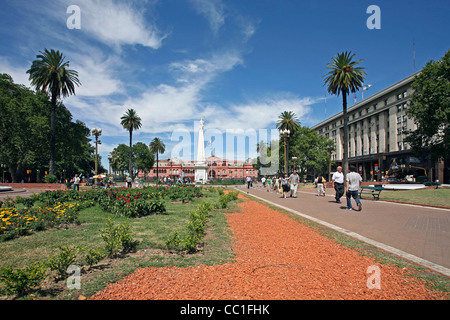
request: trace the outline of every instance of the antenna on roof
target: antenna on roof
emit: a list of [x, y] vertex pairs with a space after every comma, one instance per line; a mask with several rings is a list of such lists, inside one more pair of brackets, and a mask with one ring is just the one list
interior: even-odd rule
[[415, 74], [416, 69], [415, 62], [416, 58], [415, 60], [415, 42], [413, 38], [413, 70]]

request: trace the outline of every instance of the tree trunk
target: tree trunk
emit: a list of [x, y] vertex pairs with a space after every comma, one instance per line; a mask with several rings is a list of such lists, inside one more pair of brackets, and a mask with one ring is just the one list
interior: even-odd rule
[[56, 92], [52, 92], [51, 107], [50, 131], [50, 155], [49, 170], [48, 174], [54, 175], [54, 171], [55, 151], [55, 122], [56, 110], [57, 96]]
[[130, 127], [130, 147], [129, 164], [129, 174], [132, 180], [134, 179], [133, 175], [132, 166], [132, 131], [133, 131]]
[[343, 112], [344, 124], [343, 122], [344, 128], [344, 137], [343, 141], [344, 147], [343, 153], [344, 151], [343, 158], [343, 165], [344, 181], [345, 181], [348, 171], [348, 127], [347, 106], [347, 92], [343, 90], [342, 92], [343, 100]]

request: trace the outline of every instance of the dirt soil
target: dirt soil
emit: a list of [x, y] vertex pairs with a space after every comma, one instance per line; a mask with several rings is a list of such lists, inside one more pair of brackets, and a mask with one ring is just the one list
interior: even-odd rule
[[[227, 218], [233, 234], [235, 257], [234, 262], [211, 266], [203, 265], [184, 268], [172, 267], [140, 269], [118, 282], [110, 285], [103, 291], [91, 297], [92, 300], [149, 300], [248, 300], [335, 300], [339, 299], [376, 300], [414, 300], [443, 299], [444, 297], [426, 288], [425, 283], [409, 276], [407, 270], [375, 263], [372, 258], [366, 257], [321, 235], [316, 231], [290, 218], [285, 214], [271, 209], [265, 205], [248, 199], [240, 195], [245, 201], [239, 204], [241, 212], [228, 214]], [[377, 274], [371, 266], [379, 268]], [[373, 280], [378, 273], [379, 281]], [[375, 288], [378, 283], [381, 289]]]

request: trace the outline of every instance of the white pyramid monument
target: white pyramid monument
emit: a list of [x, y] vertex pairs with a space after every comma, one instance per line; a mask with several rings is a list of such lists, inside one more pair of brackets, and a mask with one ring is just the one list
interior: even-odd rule
[[197, 157], [195, 165], [195, 183], [203, 184], [207, 182], [208, 173], [207, 175], [207, 173], [208, 167], [206, 163], [205, 149], [204, 132], [204, 121], [203, 117], [200, 121], [199, 130], [198, 142], [198, 146]]

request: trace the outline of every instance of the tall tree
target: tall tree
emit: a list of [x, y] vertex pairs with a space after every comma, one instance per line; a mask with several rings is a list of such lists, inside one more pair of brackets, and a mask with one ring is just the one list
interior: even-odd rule
[[39, 59], [33, 61], [31, 67], [27, 72], [32, 85], [39, 91], [46, 92], [51, 95], [51, 109], [50, 132], [50, 153], [49, 174], [54, 174], [55, 152], [55, 117], [57, 101], [61, 96], [66, 97], [75, 93], [75, 86], [79, 86], [80, 84], [77, 71], [69, 69], [70, 61], [64, 61], [65, 59], [62, 53], [53, 49], [49, 50], [46, 49], [35, 57]]
[[419, 154], [428, 154], [433, 161], [439, 161], [443, 159], [450, 159], [450, 49], [440, 61], [430, 61], [415, 79], [412, 85], [414, 92], [411, 99], [411, 105], [407, 111], [407, 116], [413, 118], [417, 126], [416, 130], [409, 132], [406, 141], [410, 143], [413, 150]]
[[126, 113], [121, 117], [121, 124], [123, 128], [129, 131], [130, 140], [129, 167], [129, 174], [133, 180], [132, 159], [133, 155], [132, 150], [132, 139], [133, 131], [136, 130], [140, 129], [142, 125], [141, 120], [141, 118], [139, 117], [134, 109], [128, 109]]
[[330, 70], [327, 74], [324, 75], [325, 78], [324, 85], [328, 86], [328, 92], [332, 94], [338, 95], [342, 93], [344, 128], [343, 141], [344, 145], [343, 164], [343, 169], [345, 178], [348, 171], [348, 127], [347, 104], [347, 95], [351, 92], [353, 93], [362, 88], [365, 78], [363, 76], [367, 74], [363, 71], [364, 68], [357, 66], [364, 60], [352, 61], [355, 55], [350, 52], [337, 53], [337, 56], [333, 57], [331, 63], [328, 63], [326, 68]]
[[287, 160], [289, 163], [290, 147], [290, 140], [293, 135], [299, 130], [300, 126], [300, 122], [297, 116], [294, 112], [290, 111], [285, 111], [280, 114], [276, 126], [278, 130], [289, 130], [290, 132], [290, 136], [286, 140], [286, 148]]
[[291, 155], [297, 157], [296, 165], [299, 167], [299, 175], [313, 174], [318, 172], [323, 173], [328, 172], [328, 168], [330, 163], [330, 150], [334, 149], [334, 141], [324, 136], [319, 136], [316, 130], [306, 127], [301, 126], [292, 137]]
[[133, 153], [134, 161], [136, 169], [141, 171], [145, 174], [147, 174], [152, 168], [154, 164], [155, 159], [154, 156], [150, 150], [149, 146], [142, 142], [137, 142], [133, 147]]
[[165, 144], [159, 138], [155, 137], [150, 144], [150, 151], [154, 154], [156, 154], [157, 174], [157, 180], [159, 180], [159, 154], [165, 152]]

